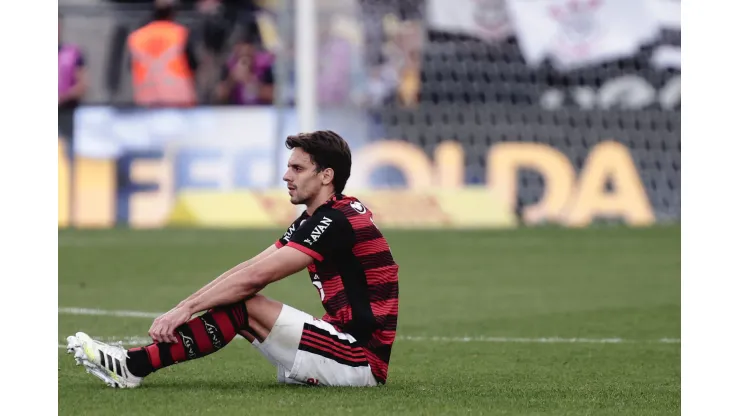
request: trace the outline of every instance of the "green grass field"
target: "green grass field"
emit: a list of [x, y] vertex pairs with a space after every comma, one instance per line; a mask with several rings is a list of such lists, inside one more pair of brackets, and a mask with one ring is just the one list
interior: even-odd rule
[[[400, 305], [398, 339], [393, 349], [388, 384], [375, 389], [350, 389], [277, 385], [275, 370], [245, 341], [238, 338], [217, 354], [161, 370], [145, 380], [140, 389], [112, 390], [77, 366], [65, 349], [59, 348], [59, 413], [67, 415], [272, 414], [367, 414], [657, 415], [680, 413], [680, 226], [649, 229], [604, 228], [579, 230], [531, 229], [504, 231], [387, 231], [386, 235], [400, 268]], [[172, 230], [144, 231], [59, 231], [59, 307], [163, 312], [231, 266], [259, 252], [283, 231]], [[64, 344], [66, 336], [82, 330], [97, 338], [109, 340], [146, 336], [152, 318], [78, 315], [59, 310], [59, 345]], [[322, 314], [318, 294], [303, 272], [267, 288], [264, 294], [314, 314]], [[572, 339], [576, 342], [546, 342], [545, 338]]]

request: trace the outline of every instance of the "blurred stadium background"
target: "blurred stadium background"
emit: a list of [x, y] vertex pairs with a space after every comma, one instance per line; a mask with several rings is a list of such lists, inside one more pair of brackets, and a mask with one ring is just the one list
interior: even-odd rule
[[[680, 410], [680, 357], [681, 35], [680, 0], [183, 0], [176, 2], [176, 20], [190, 31], [198, 66], [192, 77], [198, 104], [183, 106], [145, 106], [136, 101], [127, 37], [151, 18], [154, 1], [59, 0], [60, 45], [77, 45], [88, 83], [82, 98], [59, 106], [59, 340], [79, 329], [108, 340], [129, 340], [146, 335], [151, 316], [168, 308], [219, 273], [271, 243], [296, 216], [281, 180], [288, 153], [283, 144], [286, 136], [307, 129], [333, 129], [349, 141], [353, 151], [353, 171], [346, 193], [357, 195], [374, 211], [377, 224], [386, 231], [401, 268], [401, 319], [387, 391], [368, 393], [272, 389], [271, 371], [245, 345], [156, 376], [148, 387], [127, 396], [98, 395], [90, 402], [81, 399], [100, 387], [60, 355], [60, 413], [169, 413], [173, 396], [199, 414], [243, 412], [245, 396], [254, 410], [269, 414], [301, 405], [305, 411], [321, 413], [326, 401], [341, 401], [338, 412], [389, 413], [586, 414], [677, 414]], [[319, 314], [313, 288], [299, 276], [270, 289], [275, 298]], [[246, 81], [223, 95], [224, 82], [239, 78], [230, 65], [246, 48], [253, 51]], [[205, 404], [215, 392], [231, 402]], [[161, 394], [163, 405], [151, 407]]]

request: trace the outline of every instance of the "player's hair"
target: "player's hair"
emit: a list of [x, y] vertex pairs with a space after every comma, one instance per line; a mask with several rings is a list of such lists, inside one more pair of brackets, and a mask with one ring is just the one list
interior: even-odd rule
[[324, 130], [301, 134], [288, 136], [285, 143], [288, 149], [300, 148], [310, 155], [312, 162], [317, 165], [317, 173], [328, 168], [332, 168], [334, 172], [333, 186], [336, 193], [342, 193], [347, 181], [350, 176], [351, 166], [351, 152], [349, 146], [345, 140], [335, 132], [328, 130]]

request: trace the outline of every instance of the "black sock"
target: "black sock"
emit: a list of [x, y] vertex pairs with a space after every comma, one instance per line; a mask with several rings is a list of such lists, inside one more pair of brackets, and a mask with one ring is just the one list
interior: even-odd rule
[[132, 349], [128, 351], [128, 358], [126, 364], [128, 369], [131, 374], [137, 377], [144, 377], [154, 372], [154, 368], [149, 360], [147, 351], [143, 348], [136, 349]]
[[222, 348], [236, 336], [239, 330], [247, 328], [247, 310], [244, 302], [239, 302], [234, 304], [215, 308], [200, 316], [194, 318], [177, 328], [175, 334], [179, 343], [153, 343], [143, 347], [131, 348], [128, 352], [127, 366], [132, 375], [139, 377], [144, 377], [159, 369], [181, 362], [199, 358], [210, 354]]

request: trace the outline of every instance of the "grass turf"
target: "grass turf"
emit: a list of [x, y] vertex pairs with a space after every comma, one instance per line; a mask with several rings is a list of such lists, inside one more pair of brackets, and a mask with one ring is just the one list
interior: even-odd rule
[[[113, 390], [83, 371], [63, 349], [59, 349], [59, 413], [81, 415], [250, 414], [422, 414], [647, 415], [680, 414], [680, 342], [660, 342], [663, 338], [680, 339], [680, 227], [631, 229], [615, 227], [574, 230], [552, 228], [493, 231], [386, 231], [400, 269], [399, 339], [393, 348], [388, 385], [373, 389], [315, 388], [277, 385], [275, 370], [246, 342], [237, 339], [219, 353], [159, 371], [134, 390]], [[224, 270], [258, 252], [282, 234], [282, 230], [118, 230], [59, 231], [59, 306], [114, 310], [165, 311]], [[152, 319], [140, 318], [59, 314], [59, 344], [79, 329], [105, 340], [146, 335]], [[322, 315], [318, 296], [305, 271], [267, 288], [265, 294], [313, 314]], [[598, 340], [620, 338], [622, 342], [566, 343], [516, 342], [550, 337]], [[483, 337], [464, 342], [462, 337]]]

